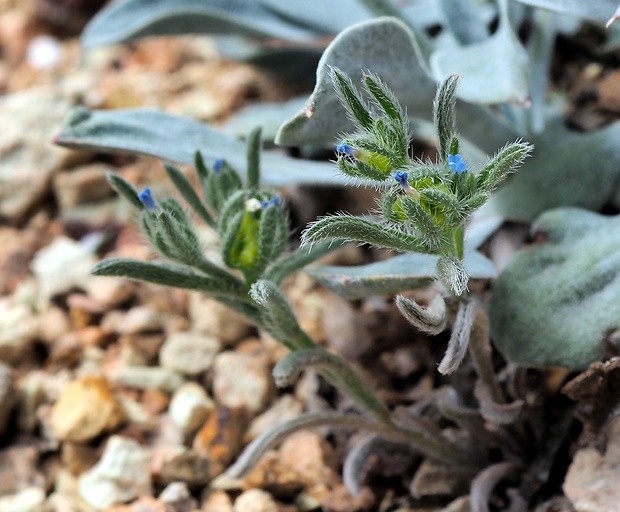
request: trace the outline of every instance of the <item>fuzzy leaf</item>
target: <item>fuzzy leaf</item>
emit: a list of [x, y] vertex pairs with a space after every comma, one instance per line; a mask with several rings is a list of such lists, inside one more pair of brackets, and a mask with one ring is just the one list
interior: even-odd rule
[[469, 44], [481, 42], [488, 36], [488, 30], [480, 11], [480, 4], [472, 0], [440, 0], [439, 3], [451, 32], [460, 44]]
[[357, 241], [379, 247], [400, 251], [422, 252], [425, 248], [420, 239], [382, 223], [367, 219], [350, 215], [343, 214], [324, 217], [310, 224], [302, 235], [302, 246], [308, 245], [328, 239], [351, 241]]
[[490, 307], [490, 315], [492, 339], [500, 351], [510, 360], [518, 364], [537, 367], [560, 366], [575, 370], [584, 369], [592, 362], [620, 349], [612, 333], [620, 328], [620, 217], [606, 217], [576, 208], [562, 208], [547, 212], [538, 219], [533, 227], [533, 231], [547, 234], [548, 242], [536, 245], [516, 255], [496, 281]]
[[222, 295], [234, 297], [239, 297], [238, 291], [232, 289], [229, 283], [223, 282], [216, 278], [202, 276], [184, 267], [167, 263], [155, 262], [146, 262], [124, 258], [111, 258], [98, 263], [92, 270], [93, 275], [104, 276], [123, 277], [145, 281], [166, 286], [202, 291], [214, 295]]
[[438, 371], [444, 375], [453, 373], [461, 364], [466, 354], [474, 320], [477, 310], [479, 306], [477, 301], [472, 300], [460, 304], [452, 330], [452, 332], [446, 352], [438, 367]]
[[[437, 278], [436, 265], [439, 258], [434, 255], [414, 253], [395, 256], [387, 260], [359, 266], [320, 266], [306, 270], [313, 278], [332, 291], [345, 298], [352, 300], [360, 299], [372, 295], [388, 295], [424, 286]], [[465, 265], [472, 279], [493, 279], [496, 275], [496, 270], [494, 264], [479, 252], [465, 251]]]
[[437, 294], [428, 305], [427, 307], [423, 307], [413, 300], [402, 296], [397, 296], [394, 301], [402, 315], [411, 323], [419, 329], [432, 335], [436, 335], [445, 330], [447, 324], [446, 307], [445, 301], [441, 295]]
[[611, 18], [618, 7], [618, 0], [598, 0], [594, 1], [572, 0], [514, 0], [521, 3], [535, 7], [541, 8], [571, 16], [597, 22], [604, 24]]
[[277, 38], [298, 41], [309, 40], [317, 36], [315, 31], [292, 23], [266, 8], [260, 0], [126, 0], [114, 2], [100, 11], [88, 24], [82, 36], [82, 44], [87, 48], [124, 42], [148, 36], [163, 35], [211, 34], [235, 33], [254, 38]]
[[429, 107], [437, 87], [423, 71], [416, 57], [412, 32], [405, 24], [393, 18], [379, 18], [352, 26], [338, 35], [325, 51], [319, 63], [315, 89], [305, 105], [298, 114], [283, 125], [277, 135], [275, 143], [283, 145], [332, 144], [339, 133], [351, 131], [352, 127], [333, 87], [330, 76], [330, 68], [335, 67], [351, 78], [354, 84], [359, 83], [363, 72], [367, 71], [381, 77], [411, 115], [430, 119]]
[[373, 16], [358, 0], [339, 0], [335, 2], [331, 0], [316, 0], [304, 3], [302, 8], [298, 3], [287, 0], [261, 0], [261, 3], [285, 19], [291, 20], [298, 25], [310, 27], [319, 33], [330, 34], [337, 34], [352, 24], [360, 22]]
[[276, 284], [266, 280], [262, 279], [257, 281], [251, 286], [250, 293], [251, 298], [259, 305], [264, 308], [266, 319], [266, 325], [270, 328], [270, 332], [282, 343], [290, 349], [295, 350], [313, 348], [317, 347], [314, 343], [300, 327], [294, 314], [288, 302]]
[[[246, 168], [246, 145], [208, 126], [193, 120], [150, 109], [132, 109], [113, 111], [85, 111], [81, 108], [82, 115], [76, 120], [65, 125], [61, 133], [55, 137], [54, 142], [65, 147], [124, 153], [140, 154], [186, 164], [193, 164], [196, 150], [200, 150], [205, 162], [210, 167], [215, 160], [224, 158], [236, 169], [245, 176]], [[295, 159], [275, 154], [265, 153], [261, 155], [262, 169], [262, 179], [264, 184], [278, 186], [302, 183], [345, 184], [344, 178], [336, 176], [332, 164]]]
[[479, 43], [456, 47], [440, 47], [431, 56], [430, 65], [436, 80], [441, 81], [447, 76], [456, 74], [460, 76], [458, 91], [458, 97], [468, 102], [484, 104], [494, 104], [506, 102], [524, 103], [528, 96], [528, 55], [514, 33], [507, 15], [506, 0], [500, 0], [500, 24], [494, 35]]
[[336, 387], [352, 399], [365, 410], [383, 419], [389, 418], [389, 412], [385, 405], [376, 395], [372, 389], [345, 361], [321, 348], [312, 348], [292, 351], [279, 361], [274, 368], [273, 376], [277, 386], [281, 387], [293, 385], [302, 370], [309, 368], [315, 368]]
[[499, 215], [516, 220], [530, 221], [547, 210], [562, 206], [575, 206], [595, 210], [614, 200], [620, 186], [620, 146], [617, 142], [620, 138], [620, 126], [619, 122], [598, 130], [586, 133], [578, 133], [564, 128], [561, 118], [550, 122], [542, 133], [528, 137], [535, 149], [516, 174], [511, 177], [491, 198], [481, 211], [482, 216]]

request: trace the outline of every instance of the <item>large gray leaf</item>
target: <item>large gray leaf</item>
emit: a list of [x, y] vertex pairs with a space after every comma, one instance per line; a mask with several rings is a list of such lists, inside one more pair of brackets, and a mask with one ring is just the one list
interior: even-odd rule
[[[321, 266], [310, 268], [306, 272], [319, 282], [339, 295], [351, 300], [359, 299], [373, 295], [388, 295], [426, 285], [437, 278], [436, 264], [439, 258], [434, 255], [411, 253], [396, 256], [387, 260], [359, 266]], [[465, 266], [473, 279], [493, 279], [496, 275], [496, 270], [494, 264], [479, 252], [467, 251], [465, 255]]]
[[562, 206], [577, 206], [593, 210], [598, 210], [613, 199], [619, 187], [620, 169], [620, 123], [615, 123], [602, 129], [586, 133], [579, 133], [565, 129], [560, 118], [549, 122], [543, 133], [528, 138], [535, 148], [531, 156], [517, 172], [490, 200], [481, 211], [481, 215], [502, 215], [510, 219], [530, 221], [546, 210]]
[[510, 360], [525, 366], [560, 366], [575, 370], [584, 369], [592, 362], [620, 349], [616, 333], [620, 327], [620, 217], [606, 217], [576, 208], [562, 208], [548, 211], [538, 219], [533, 228], [535, 232], [544, 232], [549, 240], [518, 253], [496, 281], [490, 306], [490, 322], [493, 339], [499, 350]]
[[282, 17], [293, 21], [296, 25], [305, 26], [322, 33], [329, 34], [337, 34], [349, 26], [368, 19], [373, 15], [357, 0], [312, 0], [302, 4], [288, 0], [261, 0], [261, 3]]
[[282, 18], [266, 7], [258, 0], [125, 0], [112, 3], [97, 14], [87, 26], [82, 36], [83, 46], [92, 47], [123, 42], [148, 36], [163, 35], [204, 34], [220, 34], [231, 33], [261, 38], [278, 38], [288, 40], [310, 40], [317, 36], [315, 31], [304, 27], [298, 26]]
[[436, 80], [441, 83], [448, 75], [458, 74], [460, 78], [457, 94], [459, 98], [473, 103], [490, 104], [509, 102], [524, 103], [528, 96], [528, 55], [513, 31], [507, 12], [506, 0], [500, 2], [500, 23], [496, 33], [479, 43], [462, 46], [440, 47], [431, 56], [430, 65]]
[[[188, 164], [192, 163], [196, 151], [201, 150], [207, 164], [211, 164], [215, 159], [224, 158], [243, 174], [246, 168], [245, 144], [196, 121], [171, 115], [160, 111], [144, 109], [132, 109], [112, 111], [91, 111], [81, 108], [69, 115], [69, 120], [54, 141], [60, 145], [75, 148], [148, 155], [167, 160]], [[262, 177], [265, 184], [277, 186], [301, 183], [324, 184], [345, 184], [345, 179], [338, 176], [333, 164], [299, 160], [272, 153], [262, 153]]]
[[395, 93], [410, 115], [427, 119], [431, 119], [431, 107], [436, 89], [435, 83], [430, 80], [419, 64], [414, 46], [414, 35], [405, 24], [393, 18], [383, 17], [357, 24], [340, 33], [324, 52], [317, 69], [317, 81], [314, 91], [301, 111], [281, 127], [275, 142], [282, 145], [326, 144], [334, 142], [334, 137], [339, 133], [351, 130], [352, 126], [334, 90], [329, 73], [329, 67], [337, 67], [352, 78], [354, 83], [359, 83], [362, 71], [371, 71], [381, 77]]
[[619, 4], [618, 0], [513, 0], [530, 6], [537, 7], [572, 16], [602, 23], [606, 23], [614, 14]]

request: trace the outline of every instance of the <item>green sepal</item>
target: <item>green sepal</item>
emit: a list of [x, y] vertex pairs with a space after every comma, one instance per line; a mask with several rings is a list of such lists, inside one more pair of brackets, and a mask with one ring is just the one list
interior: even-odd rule
[[206, 180], [209, 174], [209, 171], [205, 163], [201, 151], [196, 151], [194, 155], [194, 167], [199, 178], [200, 182], [203, 187], [206, 183]]
[[407, 196], [403, 196], [400, 203], [404, 213], [412, 225], [419, 233], [419, 237], [423, 244], [426, 250], [417, 252], [436, 252], [446, 245], [446, 238], [444, 234], [437, 224], [444, 221], [444, 216], [440, 214], [432, 214], [423, 207], [417, 199]]
[[282, 207], [274, 205], [269, 205], [260, 212], [260, 221], [258, 229], [258, 256], [254, 268], [254, 272], [258, 275], [262, 274], [269, 264], [280, 256], [285, 249], [288, 241], [285, 212]]

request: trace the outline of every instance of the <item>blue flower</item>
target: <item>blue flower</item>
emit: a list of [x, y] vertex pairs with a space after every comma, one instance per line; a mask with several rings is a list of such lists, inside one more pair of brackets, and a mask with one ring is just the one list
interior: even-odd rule
[[451, 171], [457, 174], [461, 174], [467, 170], [467, 164], [463, 160], [461, 154], [457, 154], [453, 155], [448, 155], [448, 165]]
[[140, 200], [147, 210], [153, 211], [157, 209], [158, 207], [156, 202], [152, 195], [151, 188], [145, 188], [137, 194], [139, 200]]
[[409, 185], [408, 180], [408, 173], [404, 171], [397, 171], [394, 175], [394, 179], [399, 183], [407, 195], [411, 196], [419, 200], [420, 195], [414, 188]]
[[340, 142], [336, 148], [336, 152], [341, 154], [345, 154], [346, 155], [351, 156], [354, 154], [355, 148], [345, 142]]
[[394, 176], [395, 180], [405, 189], [410, 188], [410, 187], [408, 183], [408, 173], [403, 171], [397, 171]]
[[216, 159], [213, 163], [213, 169], [215, 173], [219, 173], [223, 168], [225, 164], [225, 160], [223, 159]]
[[268, 201], [260, 201], [261, 208], [264, 209], [271, 205], [278, 206], [280, 205], [281, 200], [280, 196], [275, 196], [275, 197]]

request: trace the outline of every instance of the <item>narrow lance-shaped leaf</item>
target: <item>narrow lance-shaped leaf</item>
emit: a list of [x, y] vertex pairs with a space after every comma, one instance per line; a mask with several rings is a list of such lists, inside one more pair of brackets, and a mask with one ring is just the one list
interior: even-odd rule
[[132, 185], [119, 175], [109, 172], [106, 176], [109, 183], [116, 192], [127, 200], [135, 207], [142, 211], [145, 207], [144, 205], [140, 200], [138, 196], [138, 192], [134, 189]]
[[261, 137], [262, 129], [258, 127], [251, 131], [248, 137], [247, 156], [247, 187], [250, 189], [258, 189], [260, 180], [260, 160], [262, 144]]
[[270, 329], [282, 343], [292, 350], [297, 350], [305, 348], [314, 348], [316, 345], [300, 327], [295, 316], [281, 290], [273, 282], [262, 279], [257, 281], [251, 286], [250, 295], [253, 300], [265, 309]]
[[288, 354], [278, 362], [274, 368], [273, 373], [276, 384], [280, 387], [292, 385], [303, 369], [314, 367], [334, 385], [356, 402], [365, 410], [383, 419], [389, 418], [389, 412], [385, 405], [376, 395], [372, 389], [351, 367], [338, 357], [329, 353], [320, 347], [311, 349], [297, 350]]
[[462, 295], [466, 291], [469, 278], [469, 274], [462, 261], [456, 257], [444, 256], [437, 261], [437, 274], [442, 282], [451, 290], [451, 292], [458, 296]]
[[214, 295], [223, 295], [238, 298], [239, 296], [236, 290], [231, 290], [227, 283], [222, 283], [214, 279], [197, 274], [181, 267], [163, 263], [145, 262], [124, 258], [111, 258], [98, 263], [92, 270], [93, 275], [104, 276], [123, 277], [145, 281], [161, 285], [201, 291]]
[[497, 186], [507, 175], [516, 170], [529, 155], [534, 148], [531, 144], [520, 142], [516, 142], [507, 145], [498, 152], [489, 163], [479, 173], [477, 179], [479, 187], [489, 192], [495, 189]]
[[311, 224], [302, 235], [302, 246], [329, 239], [335, 239], [357, 241], [370, 244], [379, 247], [400, 251], [427, 252], [426, 246], [419, 238], [382, 224], [350, 215], [327, 216]]
[[197, 195], [193, 187], [179, 169], [167, 163], [163, 165], [169, 177], [188, 204], [209, 226], [214, 227], [215, 225], [215, 221]]
[[456, 132], [456, 91], [459, 79], [458, 75], [451, 75], [444, 80], [438, 90], [434, 103], [434, 122], [437, 130], [439, 141], [439, 155], [442, 161], [447, 161], [450, 150], [451, 141]]
[[361, 127], [367, 130], [371, 129], [373, 125], [372, 117], [368, 108], [353, 84], [350, 78], [337, 68], [331, 68], [331, 77], [336, 91], [352, 120], [357, 122]]

